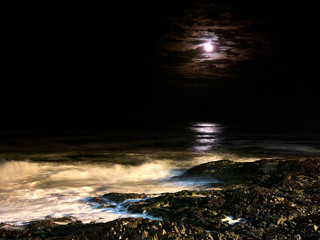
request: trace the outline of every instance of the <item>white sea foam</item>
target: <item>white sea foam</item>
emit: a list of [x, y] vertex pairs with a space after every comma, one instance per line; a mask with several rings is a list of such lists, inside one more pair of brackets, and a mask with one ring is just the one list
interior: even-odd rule
[[242, 218], [235, 219], [231, 216], [229, 216], [225, 217], [223, 220], [222, 218], [222, 222], [226, 222], [231, 225], [233, 225], [240, 222], [240, 221], [244, 221], [244, 219]]
[[[109, 192], [121, 192], [152, 193], [173, 192], [185, 189], [192, 189], [196, 187], [195, 182], [172, 181], [168, 181], [175, 173], [169, 161], [156, 161], [135, 166], [115, 164], [75, 164], [43, 162], [13, 161], [0, 163], [0, 180], [1, 184], [0, 193], [0, 222], [5, 222], [15, 224], [21, 224], [25, 221], [29, 221], [38, 219], [42, 219], [48, 216], [54, 217], [73, 216], [85, 222], [95, 221], [102, 222], [113, 220], [120, 217], [133, 216], [149, 216], [145, 213], [138, 215], [133, 215], [128, 213], [125, 208], [97, 208], [87, 201], [83, 201], [83, 199], [101, 195]], [[200, 182], [196, 184], [204, 184]]]
[[[239, 162], [253, 162], [261, 159], [261, 157], [243, 157], [232, 154], [213, 154], [207, 153], [209, 154], [203, 154], [194, 157], [194, 160], [192, 165], [194, 166], [205, 163], [213, 161], [225, 160], [229, 160]], [[271, 159], [270, 157], [269, 159]]]

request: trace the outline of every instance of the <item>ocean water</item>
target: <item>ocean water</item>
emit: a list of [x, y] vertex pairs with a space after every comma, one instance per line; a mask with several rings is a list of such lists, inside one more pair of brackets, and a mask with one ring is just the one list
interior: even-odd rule
[[[115, 130], [31, 132], [0, 132], [0, 222], [15, 225], [21, 225], [33, 220], [42, 219], [48, 217], [59, 217], [70, 216], [85, 222], [106, 222], [120, 217], [135, 216], [152, 217], [147, 213], [132, 215], [126, 209], [126, 203], [116, 204], [108, 201], [104, 204], [92, 202], [92, 198], [111, 192], [130, 193], [147, 193], [155, 196], [165, 192], [173, 192], [185, 189], [198, 189], [204, 187], [207, 182], [182, 181], [171, 180], [172, 176], [177, 176], [189, 168], [203, 163], [225, 159], [237, 161], [253, 161], [261, 159], [311, 157], [320, 156], [320, 129], [314, 128], [279, 125], [239, 126], [208, 122], [156, 126], [138, 130], [119, 126]], [[130, 201], [140, 201], [134, 199]]]

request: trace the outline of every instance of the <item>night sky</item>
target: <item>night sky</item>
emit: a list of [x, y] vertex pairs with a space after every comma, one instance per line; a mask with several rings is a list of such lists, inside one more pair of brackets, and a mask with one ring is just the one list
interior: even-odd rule
[[[182, 121], [262, 122], [302, 122], [306, 124], [319, 122], [319, 96], [317, 82], [319, 71], [318, 9], [315, 4], [302, 1], [279, 4], [271, 1], [224, 1], [220, 0], [186, 1], [156, 1], [107, 2], [103, 5], [87, 4], [49, 5], [17, 5], [8, 7], [2, 35], [3, 68], [1, 80], [1, 129], [56, 128], [84, 128], [119, 123], [140, 123]], [[213, 53], [205, 53], [202, 45], [211, 41], [215, 48]]]

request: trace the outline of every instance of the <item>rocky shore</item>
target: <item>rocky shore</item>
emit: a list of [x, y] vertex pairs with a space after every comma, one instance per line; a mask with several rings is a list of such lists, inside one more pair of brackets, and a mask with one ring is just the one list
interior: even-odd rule
[[24, 230], [10, 230], [0, 229], [0, 236], [5, 239], [45, 239], [56, 240], [61, 239], [65, 240], [106, 239], [157, 239], [161, 240], [170, 239], [212, 239], [211, 235], [201, 228], [190, 226], [185, 224], [166, 221], [161, 221], [139, 218], [124, 218], [105, 223], [96, 223], [84, 224], [76, 220], [65, 225], [57, 224], [52, 220], [44, 220], [29, 224]]
[[129, 194], [111, 193], [92, 199], [93, 202], [98, 202], [103, 205], [111, 202], [118, 204], [130, 199], [141, 199], [138, 201], [127, 201], [126, 206], [131, 213], [147, 213], [163, 221], [138, 218], [125, 218], [106, 223], [93, 223], [87, 224], [69, 219], [65, 219], [68, 223], [63, 225], [57, 224], [57, 220], [49, 219], [31, 223], [22, 229], [15, 229], [9, 228], [4, 224], [0, 225], [0, 238], [5, 239], [220, 239], [320, 239], [320, 159], [314, 158], [309, 159], [287, 160], [279, 159], [242, 163], [225, 160], [206, 163], [187, 170], [183, 175], [175, 177], [172, 181], [184, 179], [205, 179], [213, 182], [205, 190], [189, 191], [182, 191], [174, 193], [165, 193], [159, 196], [152, 196], [144, 194]]

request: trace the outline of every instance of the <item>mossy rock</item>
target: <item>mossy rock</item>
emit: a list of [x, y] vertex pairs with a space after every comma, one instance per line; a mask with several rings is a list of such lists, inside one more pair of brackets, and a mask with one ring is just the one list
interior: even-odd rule
[[126, 200], [131, 199], [143, 199], [153, 195], [149, 195], [142, 193], [143, 194], [131, 193], [109, 193], [102, 196], [102, 197], [107, 199], [109, 201], [117, 203], [120, 203]]
[[223, 160], [205, 163], [192, 168], [188, 170], [180, 176], [177, 176], [172, 179], [210, 179], [214, 182], [214, 186], [223, 186], [236, 185], [272, 187], [285, 177], [291, 175], [306, 175], [314, 177], [318, 177], [320, 174], [320, 159], [306, 159], [292, 160], [274, 159], [270, 160], [266, 159], [261, 159], [263, 160], [252, 162], [236, 162], [228, 160]]

